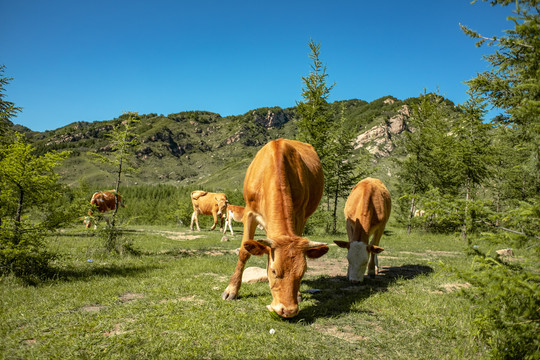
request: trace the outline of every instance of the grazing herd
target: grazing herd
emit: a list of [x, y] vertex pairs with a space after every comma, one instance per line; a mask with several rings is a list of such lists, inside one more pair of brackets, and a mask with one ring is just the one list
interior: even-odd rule
[[[324, 179], [320, 160], [312, 145], [293, 140], [279, 139], [270, 142], [260, 149], [248, 168], [244, 179], [243, 194], [246, 207], [230, 205], [225, 194], [194, 190], [191, 194], [193, 209], [190, 228], [193, 232], [194, 221], [199, 232], [198, 215], [213, 215], [214, 223], [211, 229], [215, 229], [220, 219], [220, 231], [226, 232], [228, 225], [233, 235], [231, 221], [243, 222], [244, 230], [236, 267], [222, 296], [225, 301], [237, 298], [245, 265], [251, 255], [260, 256], [267, 255], [267, 274], [273, 301], [267, 309], [283, 318], [292, 318], [299, 313], [300, 284], [307, 267], [306, 258], [317, 259], [329, 251], [328, 244], [312, 241], [302, 236], [307, 219], [316, 211], [323, 193]], [[380, 179], [368, 178], [359, 182], [352, 190], [345, 204], [345, 213], [348, 241], [334, 241], [339, 246], [348, 249], [348, 279], [352, 282], [362, 282], [367, 267], [368, 276], [374, 276], [378, 271], [377, 254], [383, 251], [379, 244], [391, 211], [390, 193]], [[91, 201], [101, 213], [116, 209], [116, 204], [124, 206], [119, 195], [110, 191], [94, 194]], [[256, 226], [262, 227], [267, 235], [265, 239], [254, 239]], [[92, 212], [85, 221], [87, 227], [91, 226]]]

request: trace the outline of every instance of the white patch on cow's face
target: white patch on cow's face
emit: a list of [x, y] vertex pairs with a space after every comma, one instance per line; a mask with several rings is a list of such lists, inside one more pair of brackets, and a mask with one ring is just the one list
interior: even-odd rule
[[369, 260], [369, 255], [367, 250], [367, 246], [364, 242], [358, 241], [354, 241], [350, 243], [347, 258], [349, 263], [348, 270], [348, 280], [355, 282], [362, 282], [364, 278], [365, 271]]

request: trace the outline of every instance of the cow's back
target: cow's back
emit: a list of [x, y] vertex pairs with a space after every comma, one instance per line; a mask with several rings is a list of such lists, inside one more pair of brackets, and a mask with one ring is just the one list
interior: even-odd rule
[[[366, 178], [358, 183], [353, 189], [347, 200], [344, 211], [347, 222], [347, 226], [351, 226], [355, 228], [355, 240], [358, 242], [359, 230], [362, 230], [369, 235], [376, 227], [382, 226], [384, 227], [390, 215], [391, 203], [390, 194], [386, 187], [380, 180], [372, 178]], [[360, 225], [361, 229], [357, 229]]]
[[[95, 205], [100, 212], [104, 212], [116, 209], [116, 202], [115, 193], [114, 189], [109, 191], [99, 192], [94, 193], [90, 202], [91, 205]], [[118, 195], [118, 202], [121, 203], [121, 197], [122, 196]]]
[[[279, 139], [270, 142], [259, 151], [246, 172], [243, 189], [246, 208], [262, 216], [266, 223], [267, 234], [270, 238], [273, 232], [286, 232], [290, 235], [301, 235], [307, 218], [315, 211], [322, 196], [324, 181], [321, 164], [318, 156], [311, 145], [292, 140]], [[285, 229], [281, 226], [288, 223], [292, 227]]]
[[216, 199], [222, 199], [227, 200], [225, 193], [216, 193], [204, 191], [194, 191], [191, 193], [191, 197], [194, 210], [198, 210], [205, 215], [211, 215], [216, 203], [217, 203]]

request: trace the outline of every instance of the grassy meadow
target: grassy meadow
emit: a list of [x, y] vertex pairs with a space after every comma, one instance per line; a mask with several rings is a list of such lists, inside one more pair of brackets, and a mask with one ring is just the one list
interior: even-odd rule
[[[272, 302], [268, 283], [243, 284], [237, 301], [222, 301], [221, 296], [238, 259], [235, 250], [240, 246], [242, 227], [236, 223], [235, 234], [223, 243], [219, 231], [190, 232], [187, 227], [155, 226], [132, 226], [125, 228], [123, 238], [132, 241], [139, 254], [115, 255], [105, 253], [97, 232], [80, 227], [64, 229], [49, 238], [48, 245], [62, 256], [55, 263], [56, 273], [54, 277], [36, 286], [28, 286], [11, 276], [0, 278], [0, 359], [66, 359], [81, 358], [132, 359], [266, 359], [357, 359], [361, 358], [412, 359], [458, 359], [487, 358], [487, 351], [472, 331], [470, 303], [458, 293], [466, 285], [446, 269], [450, 266], [457, 268], [470, 267], [470, 261], [463, 253], [464, 245], [457, 236], [414, 233], [409, 235], [402, 229], [389, 227], [380, 244], [386, 249], [379, 257], [381, 272], [375, 279], [367, 279], [362, 285], [352, 285], [345, 278], [347, 265], [346, 250], [332, 245], [328, 254], [317, 260], [310, 260], [302, 284], [303, 300], [299, 316], [292, 321], [274, 320], [264, 306]], [[314, 236], [309, 239], [330, 243], [347, 236]], [[246, 266], [265, 267], [265, 258], [252, 257]]]

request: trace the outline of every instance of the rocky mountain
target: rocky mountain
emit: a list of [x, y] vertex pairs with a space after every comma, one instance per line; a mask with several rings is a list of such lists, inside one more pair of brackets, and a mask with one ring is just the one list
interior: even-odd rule
[[[151, 114], [139, 115], [139, 122], [134, 131], [140, 143], [134, 148], [133, 165], [137, 172], [126, 174], [124, 185], [171, 183], [209, 188], [241, 189], [246, 168], [258, 149], [269, 141], [281, 137], [294, 139], [296, 132], [296, 108], [269, 107], [252, 110], [242, 115], [222, 117], [218, 114], [205, 111], [191, 111], [165, 115]], [[26, 131], [27, 136], [41, 153], [53, 150], [68, 150], [72, 153], [59, 170], [65, 182], [74, 185], [83, 182], [101, 187], [110, 186], [115, 182], [110, 170], [91, 161], [88, 152], [95, 152], [106, 155], [112, 151], [107, 137], [112, 129], [126, 119], [126, 114], [112, 120], [91, 122], [77, 122], [52, 131], [36, 132]], [[411, 128], [409, 123], [410, 107], [417, 99], [398, 100], [390, 95], [371, 102], [355, 99], [335, 102], [330, 105], [331, 114], [337, 118], [343, 110], [350, 131], [357, 134], [354, 145], [357, 150], [365, 149], [374, 155], [375, 161], [380, 161], [392, 154], [395, 147], [395, 140]]]

